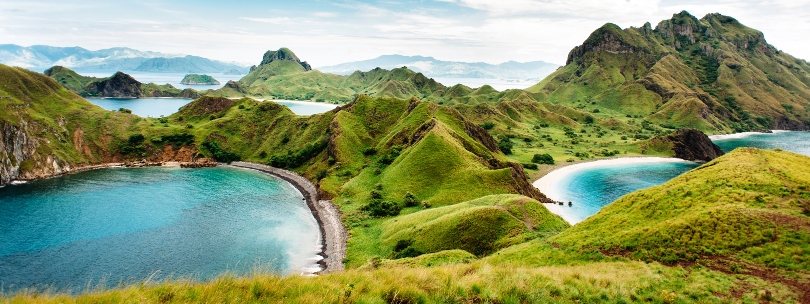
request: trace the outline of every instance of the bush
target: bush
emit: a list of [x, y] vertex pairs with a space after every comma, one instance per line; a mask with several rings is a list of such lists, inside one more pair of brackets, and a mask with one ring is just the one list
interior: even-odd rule
[[415, 195], [410, 192], [407, 192], [403, 199], [403, 203], [405, 207], [412, 207], [417, 206], [419, 202], [417, 200], [415, 196]]
[[521, 165], [526, 169], [537, 170], [538, 168], [537, 164], [531, 163], [522, 163]]
[[216, 142], [208, 141], [207, 142], [203, 142], [202, 147], [206, 149], [213, 154], [211, 155], [216, 161], [221, 162], [229, 163], [235, 161], [239, 161], [240, 157], [237, 154], [223, 150]]
[[490, 130], [494, 128], [495, 124], [491, 122], [487, 122], [479, 126], [483, 127], [482, 128], [486, 130]]
[[373, 147], [367, 147], [363, 152], [364, 155], [367, 156], [371, 156], [376, 154], [377, 153], [377, 149]]
[[119, 108], [119, 112], [131, 114], [133, 112], [129, 109], [125, 108]]
[[533, 164], [534, 163], [541, 164], [546, 164], [553, 165], [555, 162], [552, 156], [551, 155], [546, 153], [547, 154], [535, 154], [532, 159]]
[[395, 216], [399, 214], [402, 208], [399, 204], [389, 201], [384, 201], [380, 199], [373, 199], [369, 204], [362, 207], [361, 210], [367, 212], [370, 216], [377, 217]]
[[506, 137], [504, 137], [500, 139], [498, 143], [498, 147], [504, 154], [508, 155], [512, 154], [513, 143]]
[[587, 124], [593, 124], [595, 120], [593, 116], [588, 115], [587, 117], [586, 115], [584, 122]]
[[325, 140], [309, 144], [302, 149], [294, 153], [290, 151], [285, 155], [274, 155], [270, 157], [269, 164], [270, 166], [282, 168], [295, 168], [303, 165], [303, 163], [317, 155], [326, 148], [328, 143]]
[[382, 195], [379, 191], [375, 190], [372, 190], [370, 193], [370, 197], [373, 199], [377, 200], [382, 199]]

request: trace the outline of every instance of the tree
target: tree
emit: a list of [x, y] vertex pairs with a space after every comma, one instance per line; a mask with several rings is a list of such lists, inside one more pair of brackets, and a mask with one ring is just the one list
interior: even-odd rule
[[546, 153], [547, 154], [534, 154], [532, 161], [533, 163], [554, 165], [552, 164], [556, 163], [551, 155]]
[[504, 137], [500, 139], [498, 143], [498, 147], [503, 153], [507, 155], [512, 154], [512, 152], [513, 144], [509, 138]]

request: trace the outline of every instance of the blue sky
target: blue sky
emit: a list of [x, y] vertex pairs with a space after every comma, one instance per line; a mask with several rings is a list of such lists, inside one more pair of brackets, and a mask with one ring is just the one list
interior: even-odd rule
[[682, 10], [687, 10], [698, 17], [715, 12], [733, 16], [745, 24], [762, 31], [771, 44], [799, 58], [810, 59], [810, 40], [804, 39], [810, 28], [810, 0], [778, 1], [773, 0], [757, 1], [729, 0], [716, 1], [636, 0], [492, 0], [353, 1], [349, 0], [253, 1], [76, 1], [0, 0], [0, 43], [27, 45], [81, 46], [92, 50], [120, 46], [146, 51], [197, 55], [220, 60], [257, 64], [265, 50], [288, 47], [316, 67], [371, 58], [385, 54], [423, 55], [445, 60], [499, 63], [510, 60], [523, 61], [540, 60], [563, 64], [570, 49], [583, 42], [593, 30], [607, 22], [615, 23], [622, 27], [639, 26], [648, 21], [654, 24]]

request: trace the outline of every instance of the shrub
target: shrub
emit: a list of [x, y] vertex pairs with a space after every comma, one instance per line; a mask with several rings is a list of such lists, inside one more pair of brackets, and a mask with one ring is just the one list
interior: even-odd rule
[[417, 206], [419, 202], [417, 200], [415, 196], [415, 195], [410, 192], [407, 192], [403, 199], [403, 203], [405, 207], [412, 207]]
[[552, 156], [551, 155], [546, 153], [547, 154], [535, 154], [532, 159], [533, 164], [534, 163], [541, 164], [546, 164], [553, 165], [555, 162]]
[[506, 137], [504, 137], [500, 139], [498, 143], [498, 147], [504, 154], [508, 155], [512, 154], [513, 143]]
[[119, 112], [131, 114], [133, 112], [129, 109], [125, 108], [119, 108]]
[[372, 190], [370, 193], [370, 197], [373, 199], [377, 200], [382, 199], [382, 194], [380, 192], [376, 190]]
[[361, 210], [367, 212], [370, 216], [377, 217], [395, 216], [399, 214], [402, 208], [399, 204], [389, 201], [384, 201], [380, 199], [373, 199], [370, 203], [362, 207]]
[[371, 156], [376, 154], [377, 153], [377, 149], [373, 147], [369, 147], [365, 149], [364, 148], [363, 154], [366, 156]]
[[495, 124], [491, 122], [487, 122], [479, 126], [483, 127], [482, 128], [486, 130], [490, 130], [494, 128]]
[[588, 115], [587, 117], [586, 115], [584, 122], [587, 124], [593, 124], [595, 120], [593, 116]]
[[537, 164], [531, 163], [522, 163], [521, 165], [526, 169], [537, 170], [538, 168]]
[[216, 161], [221, 162], [229, 163], [235, 161], [239, 161], [240, 157], [237, 154], [223, 150], [216, 142], [208, 141], [207, 142], [203, 142], [202, 147], [206, 149], [213, 154], [211, 155]]

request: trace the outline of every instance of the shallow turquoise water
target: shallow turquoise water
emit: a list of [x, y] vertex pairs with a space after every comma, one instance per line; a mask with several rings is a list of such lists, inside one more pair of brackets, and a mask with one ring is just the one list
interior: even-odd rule
[[297, 190], [287, 183], [262, 173], [241, 169], [219, 167], [206, 169], [153, 168], [96, 170], [47, 180], [0, 188], [0, 270], [0, 285], [6, 291], [27, 287], [40, 287], [51, 285], [59, 289], [80, 289], [87, 285], [115, 286], [119, 282], [139, 282], [151, 276], [155, 279], [176, 278], [210, 279], [226, 272], [242, 275], [258, 269], [279, 273], [300, 273], [304, 267], [311, 266], [318, 250], [319, 234], [317, 223]]
[[[659, 163], [625, 164], [608, 165], [591, 168], [584, 168], [566, 176], [556, 182], [556, 193], [550, 198], [566, 202], [565, 206], [553, 205], [546, 205], [553, 212], [559, 214], [572, 224], [577, 223], [597, 213], [604, 207], [626, 194], [646, 188], [662, 184], [700, 165], [696, 163], [673, 163], [661, 162]], [[810, 132], [778, 132], [770, 134], [755, 134], [742, 137], [718, 140], [713, 141], [727, 153], [738, 147], [753, 147], [765, 149], [771, 149], [778, 148], [789, 151], [810, 156]], [[572, 207], [568, 206], [567, 201], [573, 202]]]
[[[548, 205], [550, 210], [560, 215], [570, 223], [577, 223], [596, 213], [604, 207], [626, 194], [642, 189], [662, 184], [671, 179], [681, 174], [699, 166], [699, 164], [690, 162], [662, 162], [660, 163], [652, 163], [613, 165], [609, 165], [596, 168], [586, 168], [575, 172], [566, 176], [556, 183], [561, 186], [557, 191], [558, 198], [554, 198], [566, 202], [564, 206], [554, 205]], [[573, 202], [572, 206], [567, 205], [568, 201]]]
[[724, 152], [729, 152], [738, 147], [753, 147], [763, 149], [773, 149], [778, 148], [783, 150], [805, 155], [810, 156], [810, 132], [800, 132], [783, 132], [756, 134], [749, 135], [739, 138], [735, 138], [714, 140], [714, 143], [718, 145]]

